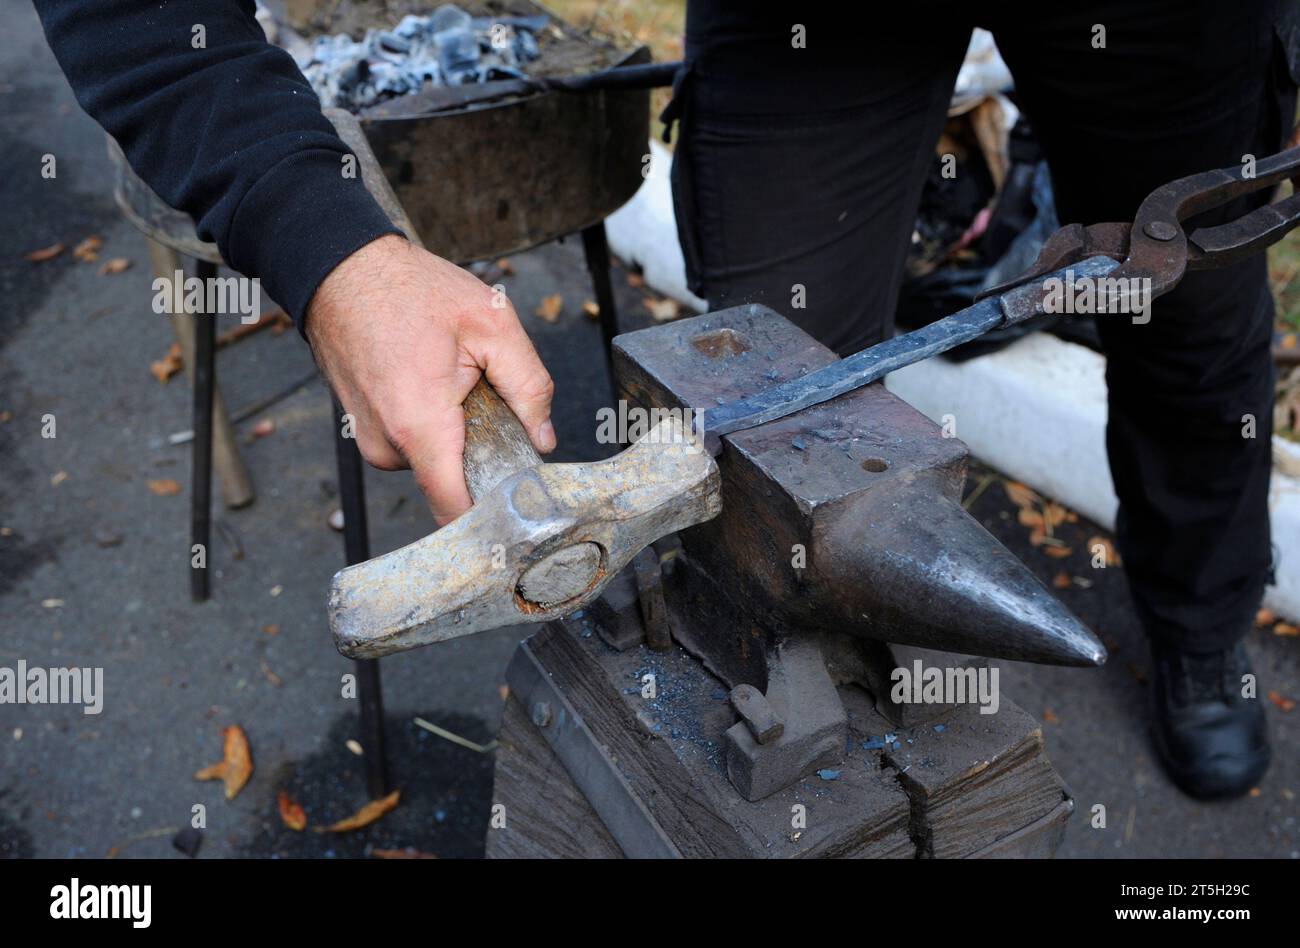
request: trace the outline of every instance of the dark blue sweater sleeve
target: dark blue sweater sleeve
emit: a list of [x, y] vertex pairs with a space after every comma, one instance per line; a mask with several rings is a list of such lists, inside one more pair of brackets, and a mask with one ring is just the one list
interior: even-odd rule
[[[34, 0], [49, 43], [83, 108], [119, 142], [133, 169], [169, 204], [192, 215], [201, 238], [215, 242], [228, 265], [247, 276], [260, 278], [266, 290], [294, 319], [300, 319], [318, 284], [345, 257], [382, 234], [398, 233], [357, 177], [343, 176], [346, 148], [320, 110], [319, 101], [289, 54], [266, 41], [251, 0]], [[202, 26], [205, 42], [195, 49], [196, 26]]]

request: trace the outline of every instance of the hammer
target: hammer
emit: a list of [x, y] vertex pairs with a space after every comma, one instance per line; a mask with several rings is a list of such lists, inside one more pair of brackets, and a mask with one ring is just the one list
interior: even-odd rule
[[[699, 444], [682, 413], [668, 413], [647, 434], [612, 459], [587, 463], [543, 464], [515, 414], [482, 377], [463, 403], [466, 431], [463, 469], [473, 505], [463, 516], [426, 537], [390, 553], [341, 570], [334, 576], [328, 606], [329, 623], [340, 653], [353, 658], [371, 658], [503, 626], [546, 621], [569, 614], [593, 600], [638, 552], [659, 538], [716, 516], [721, 509], [719, 472], [711, 456]], [[341, 109], [326, 109], [325, 114], [358, 160], [364, 184], [393, 222], [415, 245], [424, 246], [388, 183], [356, 117]]]

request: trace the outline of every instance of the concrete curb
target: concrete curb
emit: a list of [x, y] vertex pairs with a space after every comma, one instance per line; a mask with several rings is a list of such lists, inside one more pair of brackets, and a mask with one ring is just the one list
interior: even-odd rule
[[[886, 386], [940, 424], [950, 422], [975, 455], [996, 468], [1112, 530], [1117, 504], [1105, 452], [1106, 395], [1103, 358], [1089, 349], [1038, 332], [998, 352], [956, 364], [936, 358], [889, 375]], [[688, 291], [673, 211], [670, 184], [671, 153], [652, 140], [650, 172], [645, 183], [631, 201], [607, 220], [610, 244], [617, 256], [642, 268], [647, 283], [657, 291], [703, 311], [707, 305]], [[1270, 494], [1272, 537], [1276, 552], [1276, 584], [1266, 593], [1266, 604], [1280, 614], [1300, 618], [1300, 478], [1284, 471], [1300, 471], [1300, 446], [1274, 438], [1275, 467]]]

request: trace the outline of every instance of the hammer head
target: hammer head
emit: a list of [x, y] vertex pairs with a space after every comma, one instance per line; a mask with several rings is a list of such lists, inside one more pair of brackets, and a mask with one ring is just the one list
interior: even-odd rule
[[373, 658], [482, 631], [558, 618], [587, 605], [639, 551], [658, 538], [715, 517], [721, 509], [719, 475], [715, 462], [677, 416], [665, 418], [642, 438], [614, 458], [598, 462], [536, 465], [508, 477], [457, 520], [415, 543], [343, 570], [334, 577], [328, 608], [330, 626], [340, 653], [353, 658]]

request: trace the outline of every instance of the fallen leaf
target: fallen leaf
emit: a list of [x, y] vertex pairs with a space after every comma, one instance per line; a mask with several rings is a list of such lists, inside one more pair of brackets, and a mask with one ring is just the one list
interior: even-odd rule
[[1059, 719], [1055, 713], [1049, 708], [1045, 708], [1043, 714], [1043, 722], [1049, 724], [1054, 724], [1059, 722]]
[[1286, 622], [1279, 622], [1272, 627], [1273, 634], [1286, 637], [1294, 637], [1300, 634], [1300, 627]]
[[420, 851], [410, 847], [400, 849], [371, 849], [370, 854], [373, 858], [402, 860], [409, 859], [438, 859], [436, 855]]
[[582, 312], [589, 318], [594, 319], [598, 319], [600, 315], [600, 309], [598, 304], [593, 300], [585, 300], [582, 305]]
[[256, 438], [263, 438], [268, 436], [274, 432], [275, 428], [275, 423], [273, 419], [265, 418], [256, 423], [251, 430], [252, 435]]
[[1018, 511], [1018, 521], [1021, 526], [1042, 529], [1045, 527], [1045, 520], [1044, 516], [1032, 507], [1021, 507]]
[[544, 321], [550, 324], [557, 322], [563, 306], [563, 297], [559, 294], [553, 294], [543, 298], [541, 302], [534, 312], [539, 317]]
[[118, 257], [108, 260], [100, 267], [99, 274], [102, 276], [119, 274], [130, 268], [132, 262], [127, 258]]
[[24, 256], [27, 261], [37, 263], [47, 261], [56, 257], [64, 251], [65, 247], [64, 243], [61, 242], [36, 250], [28, 252]]
[[66, 471], [57, 471], [50, 479], [51, 486], [57, 486], [64, 482], [69, 476]]
[[262, 627], [262, 630], [265, 634], [273, 636], [278, 634], [279, 628], [277, 624], [267, 624]]
[[282, 823], [289, 829], [300, 832], [307, 826], [307, 819], [303, 807], [291, 798], [285, 790], [277, 793], [277, 806]]
[[1043, 512], [1044, 519], [1049, 529], [1059, 525], [1067, 519], [1068, 512], [1064, 507], [1055, 502], [1049, 502], [1044, 505]]
[[222, 761], [213, 764], [195, 773], [194, 780], [220, 780], [224, 782], [225, 796], [227, 800], [232, 799], [239, 793], [250, 777], [253, 769], [250, 750], [245, 733], [239, 725], [232, 725], [224, 728], [224, 756]]
[[83, 262], [95, 262], [98, 258], [98, 251], [102, 246], [102, 241], [98, 236], [92, 235], [79, 242], [73, 250], [74, 257]]
[[1273, 625], [1276, 621], [1276, 617], [1272, 610], [1266, 608], [1262, 608], [1257, 611], [1254, 621], [1256, 625], [1263, 626], [1268, 626]]
[[165, 383], [183, 369], [183, 360], [179, 343], [173, 343], [164, 357], [150, 364], [150, 373], [161, 383]]
[[680, 313], [680, 305], [674, 300], [665, 298], [658, 300], [648, 299], [644, 301], [645, 308], [649, 311], [653, 319], [657, 322], [667, 322], [677, 319]]
[[644, 279], [642, 275], [634, 272], [630, 272], [627, 274], [626, 281], [627, 285], [632, 288], [639, 288], [644, 286]]
[[350, 752], [357, 756], [362, 756], [364, 751], [360, 743], [354, 739], [350, 739], [345, 742], [345, 745]]
[[1057, 574], [1053, 579], [1053, 587], [1057, 589], [1063, 589], [1070, 588], [1073, 584], [1068, 574], [1063, 571]]
[[1058, 559], [1065, 558], [1071, 555], [1072, 550], [1069, 546], [1044, 545], [1042, 552], [1049, 557]]
[[1119, 566], [1121, 562], [1118, 554], [1110, 540], [1100, 535], [1095, 535], [1087, 540], [1086, 547], [1091, 555], [1095, 555], [1096, 547], [1101, 546], [1103, 550], [1105, 562], [1107, 566]]
[[260, 667], [264, 675], [267, 679], [269, 683], [276, 687], [282, 686], [283, 682], [274, 672], [266, 662], [262, 660]]
[[147, 482], [149, 490], [157, 496], [173, 496], [178, 495], [181, 491], [181, 486], [175, 479], [152, 479]]
[[388, 795], [378, 800], [371, 801], [363, 806], [354, 814], [323, 829], [318, 829], [317, 832], [347, 832], [362, 828], [371, 824], [396, 807], [400, 798], [400, 790], [396, 790]]
[[42, 600], [42, 607], [49, 609], [60, 608], [65, 605], [65, 600], [58, 598], [49, 598]]
[[508, 698], [510, 693], [509, 685], [503, 683], [499, 685], [498, 690], [501, 702], [505, 702]]
[[1290, 712], [1296, 707], [1296, 701], [1282, 695], [1276, 691], [1270, 690], [1267, 695], [1269, 700], [1277, 707], [1284, 712]]
[[224, 348], [269, 327], [276, 336], [293, 325], [292, 320], [281, 310], [277, 309], [269, 313], [263, 314], [255, 321], [250, 323], [243, 323], [219, 335], [216, 340], [216, 345], [218, 349]]
[[1009, 500], [1019, 508], [1031, 507], [1040, 503], [1041, 499], [1032, 489], [1021, 483], [1007, 480], [1003, 482], [1003, 488]]

